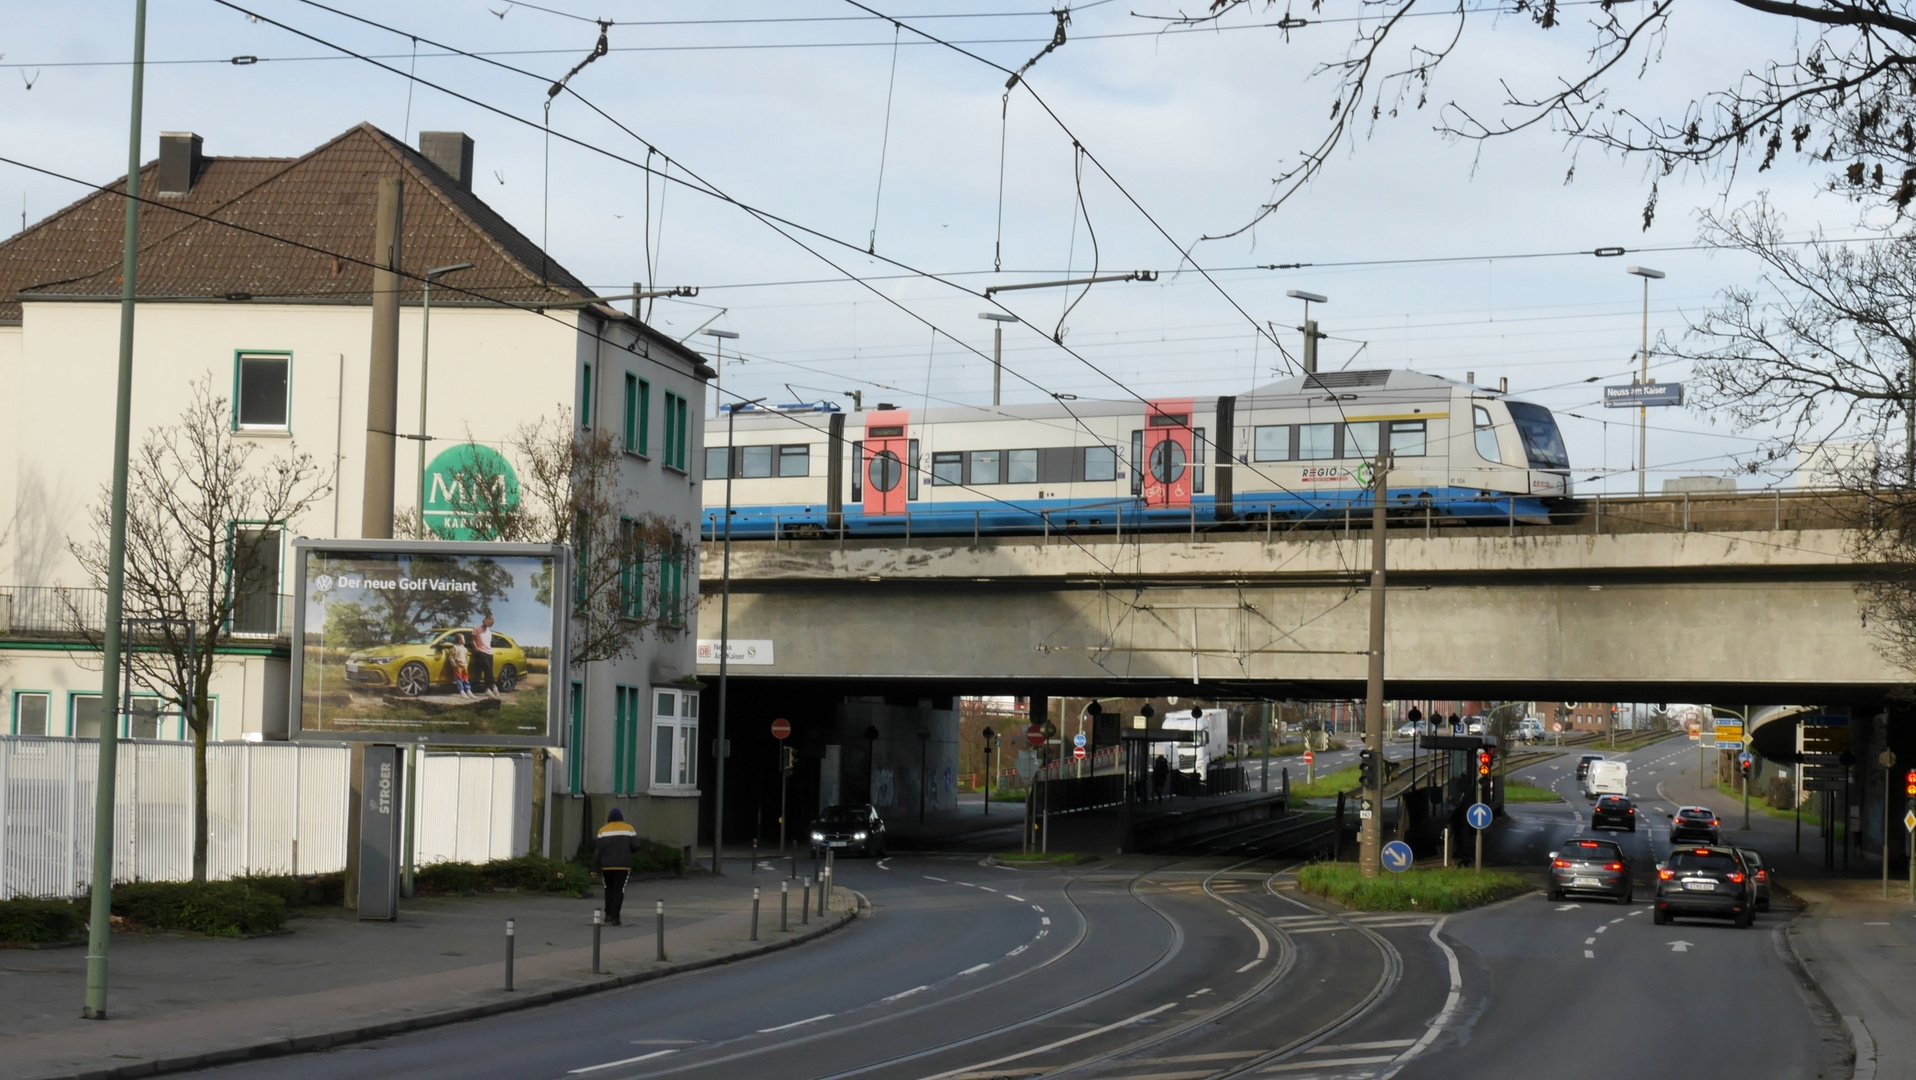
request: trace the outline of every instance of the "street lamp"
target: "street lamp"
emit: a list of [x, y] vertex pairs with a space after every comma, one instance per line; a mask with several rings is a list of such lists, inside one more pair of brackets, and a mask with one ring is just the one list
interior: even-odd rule
[[731, 551], [733, 478], [735, 471], [733, 445], [736, 413], [740, 407], [759, 403], [766, 399], [762, 398], [727, 407], [727, 452], [725, 478], [725, 524], [723, 540], [723, 555], [719, 665], [719, 696], [715, 754], [713, 875], [722, 875], [720, 860], [722, 836], [728, 681], [729, 639], [729, 595]]
[[[1648, 305], [1650, 280], [1666, 278], [1665, 272], [1641, 266], [1627, 267], [1627, 273], [1643, 277], [1642, 338], [1640, 352], [1641, 372], [1640, 383], [1649, 383], [1648, 370]], [[1639, 435], [1638, 458], [1639, 498], [1645, 496], [1647, 471], [1647, 406], [1639, 405]]]
[[1299, 329], [1304, 333], [1304, 354], [1303, 359], [1304, 369], [1307, 374], [1316, 372], [1318, 352], [1317, 343], [1324, 335], [1319, 333], [1316, 322], [1310, 318], [1310, 303], [1328, 303], [1328, 298], [1323, 295], [1301, 290], [1286, 290], [1287, 297], [1304, 301], [1304, 323]]
[[417, 442], [417, 470], [418, 486], [417, 507], [420, 529], [426, 529], [425, 509], [429, 491], [426, 474], [428, 382], [429, 366], [430, 296], [433, 281], [443, 275], [474, 268], [474, 263], [468, 261], [427, 270], [424, 277], [422, 303], [422, 329], [421, 382], [418, 429], [415, 437]]
[[993, 321], [994, 325], [993, 361], [994, 365], [992, 392], [992, 405], [997, 407], [1001, 402], [1003, 324], [1019, 322], [1018, 317], [1006, 313], [996, 312], [985, 312], [978, 315], [981, 320]]
[[707, 328], [702, 330], [701, 334], [715, 339], [714, 367], [716, 372], [714, 400], [716, 409], [722, 401], [723, 394], [722, 373], [722, 348], [724, 340], [736, 340], [740, 335], [736, 332], [727, 330]]

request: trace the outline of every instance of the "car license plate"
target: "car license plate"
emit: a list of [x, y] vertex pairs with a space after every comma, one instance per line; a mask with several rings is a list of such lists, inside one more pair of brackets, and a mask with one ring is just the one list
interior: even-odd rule
[[835, 841], [830, 841], [828, 846], [833, 847], [844, 847], [848, 846], [849, 841], [839, 840], [833, 840]]
[[1572, 885], [1576, 887], [1597, 887], [1601, 884], [1598, 879], [1594, 877], [1577, 877], [1572, 880]]
[[1684, 882], [1684, 886], [1687, 890], [1696, 891], [1714, 891], [1716, 886], [1715, 881], [1702, 881], [1693, 880]]

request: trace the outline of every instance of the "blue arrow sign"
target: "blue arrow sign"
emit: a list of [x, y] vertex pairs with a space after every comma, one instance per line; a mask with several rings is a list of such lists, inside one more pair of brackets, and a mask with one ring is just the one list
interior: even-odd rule
[[1081, 732], [1074, 736], [1073, 741], [1075, 747], [1084, 747], [1087, 743], [1087, 738], [1085, 734]]
[[1385, 869], [1394, 873], [1401, 873], [1409, 869], [1413, 861], [1413, 852], [1407, 843], [1395, 840], [1386, 844], [1381, 850], [1380, 855], [1382, 864]]
[[1493, 812], [1489, 806], [1481, 802], [1472, 804], [1466, 811], [1466, 821], [1474, 828], [1481, 830], [1489, 827], [1493, 819]]

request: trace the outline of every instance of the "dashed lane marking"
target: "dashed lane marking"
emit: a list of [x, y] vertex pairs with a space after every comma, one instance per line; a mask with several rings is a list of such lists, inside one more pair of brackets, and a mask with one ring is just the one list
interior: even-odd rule
[[821, 1014], [817, 1016], [763, 1029], [758, 1029], [758, 1033], [774, 1033], [821, 1021], [830, 1018], [836, 1014]]
[[989, 962], [982, 963], [966, 969], [958, 973], [959, 977], [968, 976], [984, 970], [990, 966]]
[[636, 1063], [679, 1052], [674, 1049], [665, 1049], [615, 1061], [569, 1070], [567, 1075], [579, 1075]]
[[927, 880], [943, 883], [948, 883], [948, 879], [946, 879], [929, 875], [920, 875]]
[[[929, 984], [918, 986], [886, 997], [881, 999], [881, 1003], [888, 1003], [897, 1001], [929, 989]], [[1022, 945], [1019, 951], [1022, 951], [1023, 947]]]
[[1004, 894], [1009, 899], [1016, 902], [1025, 902], [1024, 898], [1008, 894]]
[[1589, 949], [1585, 949], [1584, 954], [1585, 958], [1594, 959], [1594, 951]]

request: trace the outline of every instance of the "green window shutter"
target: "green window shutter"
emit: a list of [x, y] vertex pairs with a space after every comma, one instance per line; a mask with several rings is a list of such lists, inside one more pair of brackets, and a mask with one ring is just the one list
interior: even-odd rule
[[627, 373], [624, 380], [624, 418], [623, 437], [626, 450], [642, 450], [637, 442], [638, 432], [637, 410], [638, 406], [638, 381], [635, 375]]

